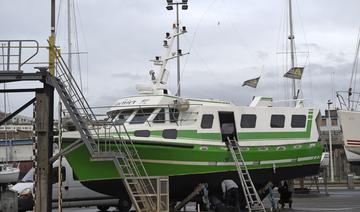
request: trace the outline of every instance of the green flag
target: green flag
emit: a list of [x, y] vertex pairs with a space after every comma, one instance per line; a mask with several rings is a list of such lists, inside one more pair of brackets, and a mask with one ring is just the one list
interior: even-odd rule
[[243, 85], [241, 86], [248, 86], [254, 88], [256, 88], [259, 81], [260, 77], [256, 77], [258, 78], [251, 79], [244, 81]]
[[304, 67], [295, 67], [291, 68], [287, 73], [285, 73], [284, 77], [290, 78], [293, 79], [300, 79], [302, 78], [303, 70], [304, 72]]

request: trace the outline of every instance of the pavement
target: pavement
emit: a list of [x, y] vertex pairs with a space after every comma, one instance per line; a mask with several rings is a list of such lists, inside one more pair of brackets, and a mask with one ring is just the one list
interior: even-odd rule
[[[293, 198], [293, 209], [286, 208], [287, 206], [283, 209], [279, 209], [276, 211], [287, 212], [304, 212], [319, 211], [324, 212], [328, 211], [330, 212], [335, 211], [356, 212], [360, 212], [360, 187], [353, 190], [349, 190], [342, 187], [330, 187], [328, 191], [329, 195], [325, 195], [325, 191], [320, 189], [320, 193], [314, 192], [313, 191], [308, 194], [295, 194]], [[88, 208], [71, 208], [63, 209], [63, 212], [96, 212], [100, 211], [95, 208], [97, 207], [92, 207]], [[270, 202], [266, 197], [263, 202], [264, 202], [265, 207], [270, 208]], [[188, 207], [188, 211], [195, 211], [193, 206]], [[109, 211], [116, 212], [116, 208], [110, 208]], [[278, 200], [277, 194], [275, 197]], [[54, 212], [58, 210], [53, 210]], [[193, 210], [189, 209], [193, 208]]]

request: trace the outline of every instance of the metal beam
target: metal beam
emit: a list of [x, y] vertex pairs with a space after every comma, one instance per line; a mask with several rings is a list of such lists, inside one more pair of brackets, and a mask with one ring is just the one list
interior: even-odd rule
[[[35, 102], [36, 98], [35, 97], [28, 102], [12, 113], [10, 115], [6, 117], [2, 120], [0, 122], [0, 126], [4, 124], [8, 121], [10, 120], [14, 117], [19, 113]], [[6, 116], [6, 114], [4, 115]]]
[[53, 118], [54, 96], [54, 88], [48, 84], [44, 83], [44, 92], [36, 92], [35, 121], [35, 131], [37, 139], [37, 143], [36, 168], [35, 182], [34, 186], [36, 195], [35, 196], [35, 205], [34, 212], [50, 212], [52, 204], [51, 205], [52, 195], [52, 175], [51, 177], [52, 169], [52, 164], [48, 161], [52, 157], [53, 149]]
[[[49, 162], [52, 163], [56, 161], [59, 157], [64, 156], [77, 148], [84, 143], [81, 141], [83, 140], [79, 139], [78, 140], [72, 143], [68, 146], [60, 151], [55, 155], [49, 159]], [[59, 148], [61, 148], [60, 146]]]
[[0, 93], [16, 93], [31, 92], [41, 92], [44, 90], [41, 88], [26, 88], [22, 89], [0, 89]]
[[41, 72], [29, 73], [24, 73], [21, 71], [2, 71], [4, 72], [0, 72], [0, 83], [12, 82], [21, 81], [42, 81], [45, 77], [47, 75], [46, 71], [45, 73]]

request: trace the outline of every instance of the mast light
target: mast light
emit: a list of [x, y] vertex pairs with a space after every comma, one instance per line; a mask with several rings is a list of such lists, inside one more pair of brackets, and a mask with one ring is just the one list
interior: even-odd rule
[[163, 45], [166, 49], [168, 47], [168, 43], [167, 40], [165, 40], [163, 41]]

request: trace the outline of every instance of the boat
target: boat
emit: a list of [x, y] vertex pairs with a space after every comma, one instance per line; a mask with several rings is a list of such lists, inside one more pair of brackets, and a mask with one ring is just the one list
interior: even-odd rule
[[355, 54], [355, 58], [353, 64], [349, 87], [347, 91], [337, 91], [337, 97], [339, 102], [340, 108], [337, 112], [338, 113], [339, 121], [343, 135], [344, 147], [347, 159], [351, 163], [360, 163], [360, 134], [359, 130], [360, 122], [360, 93], [356, 91], [357, 77], [357, 71], [360, 43], [360, 34], [359, 32]]
[[[13, 165], [9, 163], [8, 158], [9, 160], [8, 149], [8, 145], [9, 145], [8, 141], [7, 128], [8, 130], [6, 123], [4, 125], [5, 132], [4, 130], [5, 150], [5, 160], [3, 164], [0, 164], [0, 185], [12, 183], [17, 182], [17, 181], [19, 177], [20, 171], [19, 167], [13, 167]], [[5, 93], [4, 94], [4, 118], [6, 118], [6, 113], [7, 97]], [[6, 84], [4, 84], [4, 89], [6, 89]]]
[[12, 165], [8, 164], [0, 164], [0, 184], [7, 184], [17, 182], [19, 177], [20, 171], [21, 170], [17, 167], [13, 167]]
[[[291, 100], [296, 103], [292, 106], [276, 106], [271, 97], [256, 96], [248, 106], [240, 106], [228, 101], [209, 99], [186, 98], [178, 95], [172, 95], [167, 86], [167, 79], [169, 75], [167, 65], [170, 60], [184, 55], [179, 51], [173, 52], [172, 49], [175, 38], [186, 32], [186, 26], [179, 29], [173, 24], [173, 33], [167, 33], [164, 41], [165, 53], [163, 57], [155, 56], [154, 65], [159, 67], [158, 72], [151, 70], [150, 75], [151, 85], [137, 85], [138, 95], [120, 98], [106, 113], [112, 122], [122, 124], [126, 127], [129, 137], [124, 136], [124, 140], [131, 139], [149, 176], [169, 176], [170, 201], [174, 202], [184, 199], [200, 183], [207, 183], [211, 195], [222, 195], [221, 182], [225, 179], [231, 179], [240, 184], [239, 176], [230, 152], [226, 144], [227, 138], [231, 136], [238, 141], [253, 182], [258, 189], [262, 188], [270, 181], [277, 183], [283, 180], [292, 179], [315, 175], [319, 172], [320, 161], [323, 150], [319, 138], [318, 124], [321, 118], [318, 108], [305, 107], [302, 99]], [[126, 190], [113, 162], [92, 160], [87, 147], [83, 144], [65, 156], [73, 169], [76, 176], [84, 186], [101, 193], [115, 196], [122, 200], [129, 200]], [[80, 139], [80, 134], [76, 131], [67, 131], [62, 134], [62, 149], [68, 146]], [[224, 126], [230, 126], [235, 130], [231, 132], [224, 130]]]

